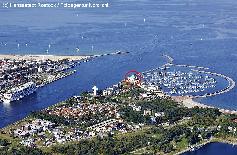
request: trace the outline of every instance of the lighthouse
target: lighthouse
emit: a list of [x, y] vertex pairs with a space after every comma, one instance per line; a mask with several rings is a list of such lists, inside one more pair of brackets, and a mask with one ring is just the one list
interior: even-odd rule
[[97, 96], [97, 94], [98, 88], [95, 86], [92, 87], [93, 93], [94, 94], [92, 95]]

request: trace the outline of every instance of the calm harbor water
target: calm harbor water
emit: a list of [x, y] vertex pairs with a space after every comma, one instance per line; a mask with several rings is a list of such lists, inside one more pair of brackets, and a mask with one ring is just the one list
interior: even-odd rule
[[183, 153], [182, 155], [224, 155], [222, 154], [231, 155], [236, 155], [237, 149], [237, 147], [229, 144], [219, 143], [210, 143], [197, 150], [190, 152]]
[[[224, 74], [232, 78], [237, 82], [237, 73], [235, 67], [237, 63], [237, 1], [231, 0], [215, 0], [217, 1], [205, 0], [194, 1], [186, 0], [182, 1], [174, 0], [114, 0], [110, 1], [100, 0], [99, 2], [109, 2], [110, 7], [93, 9], [89, 8], [77, 9], [56, 8], [52, 9], [46, 8], [35, 8], [7, 9], [1, 7], [2, 0], [0, 3], [0, 54], [45, 54], [48, 49], [48, 54], [63, 55], [83, 55], [107, 53], [113, 52], [118, 50], [131, 52], [130, 54], [113, 56], [102, 57], [76, 67], [77, 73], [64, 79], [60, 80], [41, 88], [34, 94], [19, 101], [14, 102], [9, 105], [0, 104], [0, 128], [25, 117], [32, 111], [39, 110], [66, 99], [71, 96], [78, 95], [83, 91], [91, 89], [94, 84], [102, 89], [116, 83], [122, 79], [128, 70], [135, 69], [139, 71], [143, 71], [160, 66], [167, 61], [161, 55], [164, 53], [170, 55], [175, 59], [174, 63], [204, 66], [210, 68], [210, 71]], [[235, 87], [233, 90], [225, 94], [200, 100], [202, 102], [214, 106], [237, 110], [236, 97], [237, 90]], [[210, 148], [224, 145], [219, 143], [206, 145], [202, 150], [206, 147]], [[32, 0], [32, 2], [47, 2], [42, 0]], [[69, 0], [66, 2], [83, 2]], [[75, 51], [77, 47], [81, 50], [79, 52]], [[224, 83], [220, 83], [221, 88]], [[11, 2], [18, 2], [15, 0]], [[26, 0], [20, 2], [27, 2]]]

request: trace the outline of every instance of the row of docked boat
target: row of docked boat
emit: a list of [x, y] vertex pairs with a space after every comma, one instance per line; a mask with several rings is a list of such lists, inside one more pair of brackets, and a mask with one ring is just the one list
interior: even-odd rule
[[202, 92], [209, 88], [213, 88], [216, 87], [216, 81], [214, 78], [210, 77], [207, 75], [205, 75], [190, 71], [189, 72], [173, 71], [156, 70], [156, 71], [144, 73], [144, 78], [146, 83], [149, 83], [155, 85], [159, 85], [168, 89], [168, 94], [173, 95], [180, 95], [193, 93]]

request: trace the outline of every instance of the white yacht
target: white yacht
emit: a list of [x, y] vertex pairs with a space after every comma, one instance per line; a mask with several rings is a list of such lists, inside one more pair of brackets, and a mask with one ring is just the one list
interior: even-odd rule
[[9, 103], [13, 101], [18, 100], [22, 98], [31, 94], [36, 91], [37, 87], [35, 83], [33, 82], [28, 82], [24, 84], [17, 87], [11, 89], [4, 94], [3, 95], [2, 101], [5, 103]]

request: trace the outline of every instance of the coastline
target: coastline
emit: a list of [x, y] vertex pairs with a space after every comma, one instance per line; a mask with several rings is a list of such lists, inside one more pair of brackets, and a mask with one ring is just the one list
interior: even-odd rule
[[124, 52], [118, 51], [116, 52], [108, 53], [96, 55], [50, 55], [32, 54], [26, 54], [22, 55], [16, 54], [0, 54], [0, 59], [7, 59], [24, 60], [37, 60], [37, 61], [41, 60], [45, 60], [50, 59], [48, 60], [56, 61], [66, 59], [68, 59], [72, 61], [87, 60], [91, 58], [104, 57], [102, 56], [117, 55], [127, 54], [130, 52]]
[[188, 96], [172, 96], [171, 98], [179, 103], [181, 103], [184, 107], [191, 108], [197, 107], [204, 108], [214, 108], [216, 107], [206, 105], [204, 104], [193, 100], [193, 98]]
[[192, 152], [201, 148], [206, 145], [210, 144], [211, 143], [222, 143], [224, 144], [237, 146], [237, 141], [233, 142], [229, 140], [226, 140], [218, 138], [211, 138], [213, 139], [206, 140], [198, 144], [194, 145], [191, 147], [185, 149], [178, 152], [174, 153], [174, 155], [180, 155], [184, 153], [191, 152]]
[[180, 155], [184, 153], [189, 152], [195, 151], [195, 150], [200, 148], [204, 146], [205, 145], [210, 144], [208, 143], [212, 143], [212, 140], [207, 140], [209, 141], [205, 141], [201, 143], [194, 145], [193, 146], [180, 151], [176, 153], [173, 154], [176, 155]]
[[200, 107], [201, 108], [216, 108], [221, 112], [227, 114], [237, 114], [237, 110], [231, 110], [223, 108], [216, 107], [207, 105], [196, 101], [194, 101], [194, 98], [189, 96], [172, 96], [171, 98], [184, 106], [188, 108]]
[[4, 54], [0, 54], [0, 59], [7, 59], [24, 60], [37, 60], [37, 61], [41, 60], [45, 60], [50, 59], [48, 60], [56, 61], [66, 59], [70, 59], [68, 60], [74, 61], [86, 59], [90, 58], [92, 56], [76, 56], [70, 55], [72, 56], [68, 55], [69, 56], [65, 55], [66, 56], [60, 55], [20, 55], [8, 54], [10, 55]]

